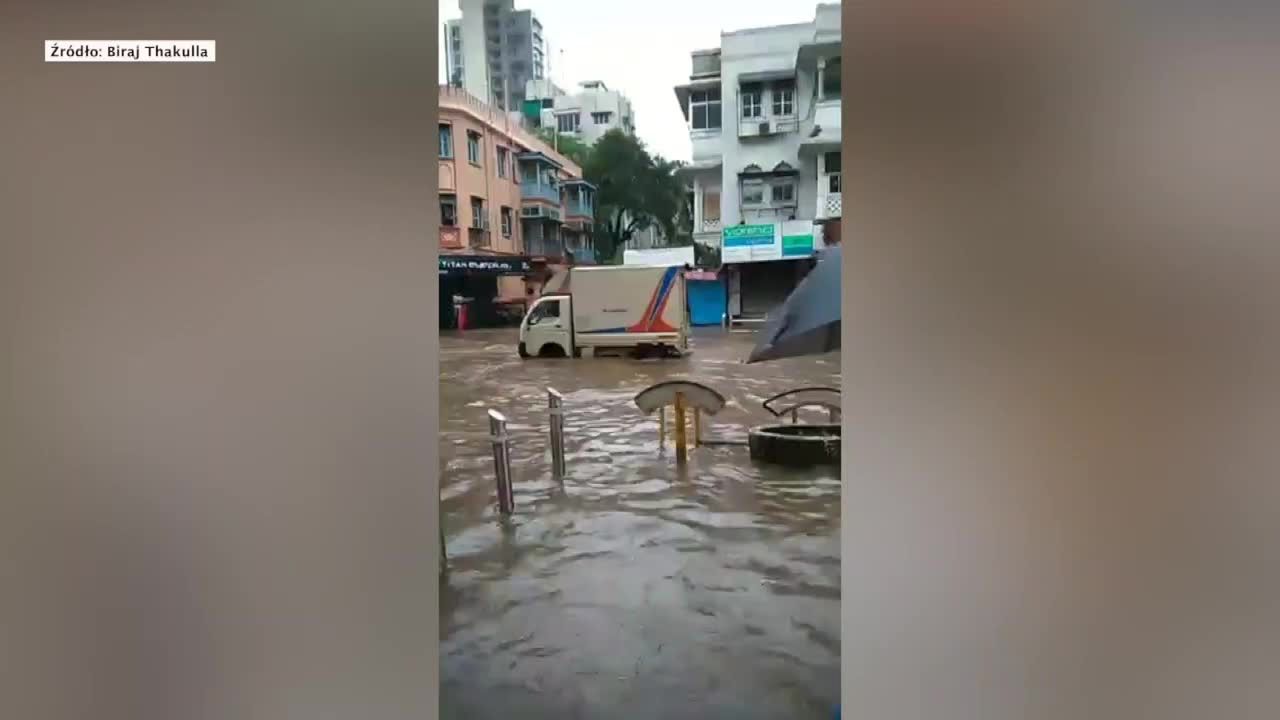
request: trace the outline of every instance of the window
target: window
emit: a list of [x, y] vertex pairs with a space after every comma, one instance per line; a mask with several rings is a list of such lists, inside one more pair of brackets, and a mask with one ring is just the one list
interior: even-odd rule
[[690, 93], [690, 116], [692, 129], [698, 130], [703, 129], [719, 129], [721, 125], [721, 96], [719, 88], [702, 91], [695, 91]]
[[825, 171], [827, 174], [828, 188], [828, 192], [833, 193], [837, 193], [841, 192], [841, 151], [832, 151], [824, 154], [824, 159], [823, 163]]
[[720, 196], [719, 189], [713, 189], [704, 190], [703, 195], [703, 203], [702, 216], [704, 221], [720, 220]]
[[499, 146], [497, 149], [497, 176], [501, 178], [507, 177], [507, 174], [509, 151], [506, 147]]
[[772, 203], [776, 205], [785, 205], [794, 203], [795, 199], [795, 184], [790, 180], [776, 182], [772, 185], [771, 192]]
[[456, 226], [456, 198], [452, 195], [442, 195], [440, 198], [441, 222], [443, 226], [453, 227]]
[[471, 228], [484, 229], [486, 219], [483, 202], [482, 198], [474, 196], [471, 199]]
[[557, 122], [557, 127], [559, 132], [568, 133], [573, 133], [579, 130], [580, 116], [576, 113], [570, 114], [561, 114], [556, 116]]
[[758, 180], [749, 180], [742, 183], [742, 205], [747, 206], [759, 206], [764, 204], [764, 183]]
[[772, 94], [772, 112], [774, 116], [784, 117], [793, 115], [795, 111], [795, 88], [793, 83], [788, 82], [780, 84], [774, 86]]
[[823, 72], [822, 81], [822, 95], [823, 99], [839, 99], [841, 95], [840, 80], [841, 82], [841, 62], [839, 57], [827, 59]]
[[762, 91], [759, 85], [755, 84], [741, 86], [742, 119], [760, 118], [763, 114], [762, 95]]
[[467, 147], [468, 161], [475, 165], [480, 165], [480, 135], [472, 131], [467, 131]]
[[544, 109], [552, 109], [554, 106], [554, 100], [551, 98], [544, 98], [541, 102], [541, 107]]
[[501, 233], [503, 237], [511, 237], [512, 231], [512, 223], [513, 221], [512, 208], [503, 206], [500, 210]]
[[607, 125], [611, 120], [613, 112], [592, 112], [591, 114], [593, 123], [597, 125]]
[[453, 158], [452, 139], [451, 126], [447, 124], [439, 124], [439, 153], [441, 158]]
[[528, 325], [534, 325], [546, 320], [557, 320], [560, 316], [560, 306], [561, 302], [559, 299], [545, 301], [537, 305], [529, 315]]

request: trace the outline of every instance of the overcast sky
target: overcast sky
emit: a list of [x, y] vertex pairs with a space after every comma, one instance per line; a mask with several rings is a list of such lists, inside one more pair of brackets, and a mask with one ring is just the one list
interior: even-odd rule
[[[601, 80], [611, 89], [619, 89], [631, 99], [636, 116], [638, 136], [655, 152], [672, 159], [690, 160], [691, 152], [687, 130], [672, 87], [689, 79], [691, 50], [719, 46], [719, 32], [813, 20], [817, 2], [809, 0], [645, 0], [639, 2], [620, 0], [515, 0], [516, 9], [532, 9], [543, 25], [552, 78], [567, 91], [583, 80]], [[441, 22], [461, 17], [458, 0], [438, 0]], [[442, 28], [438, 28], [440, 82], [446, 82]]]

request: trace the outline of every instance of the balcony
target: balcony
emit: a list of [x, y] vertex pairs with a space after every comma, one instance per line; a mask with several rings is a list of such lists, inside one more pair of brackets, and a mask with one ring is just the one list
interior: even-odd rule
[[491, 235], [489, 230], [481, 228], [472, 227], [468, 229], [468, 247], [473, 248], [489, 248], [491, 245]]
[[566, 218], [590, 218], [594, 217], [594, 209], [590, 201], [570, 195], [565, 202], [565, 214]]
[[560, 206], [560, 191], [556, 186], [544, 182], [538, 183], [525, 179], [521, 184], [521, 193], [522, 201], [528, 202], [535, 201], [541, 201], [556, 206]]
[[756, 117], [739, 119], [739, 137], [762, 137], [797, 132], [799, 128], [799, 120], [795, 115], [779, 116], [764, 115]]
[[463, 249], [463, 244], [461, 237], [460, 228], [453, 226], [441, 226], [440, 231], [440, 247], [447, 249]]
[[745, 205], [740, 210], [742, 218], [747, 224], [766, 223], [778, 223], [796, 218], [798, 214], [798, 205], [794, 202], [758, 205]]
[[817, 197], [816, 219], [822, 220], [829, 219], [836, 219], [842, 217], [842, 197], [840, 192], [824, 193], [820, 191]]
[[526, 237], [525, 247], [527, 255], [534, 256], [563, 257], [564, 253], [564, 245], [562, 241], [553, 237], [534, 237], [532, 238]]
[[839, 97], [818, 100], [815, 106], [813, 124], [825, 129], [839, 129], [841, 125], [841, 115], [842, 103]]

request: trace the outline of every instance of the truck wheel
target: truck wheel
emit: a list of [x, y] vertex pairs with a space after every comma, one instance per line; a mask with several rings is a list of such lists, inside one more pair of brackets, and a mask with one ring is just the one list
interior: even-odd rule
[[578, 347], [574, 347], [572, 355], [575, 358], [582, 358], [582, 348]]
[[520, 358], [524, 359], [528, 359], [530, 356], [527, 351], [526, 346], [524, 342], [520, 342], [518, 345], [518, 354]]
[[541, 358], [563, 358], [567, 356], [564, 349], [560, 345], [553, 343], [544, 344], [538, 354]]

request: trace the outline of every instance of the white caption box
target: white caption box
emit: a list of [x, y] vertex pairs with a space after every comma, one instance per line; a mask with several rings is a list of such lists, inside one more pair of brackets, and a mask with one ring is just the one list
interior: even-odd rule
[[210, 40], [45, 40], [45, 62], [89, 62], [94, 63], [117, 62], [216, 62], [216, 42]]

